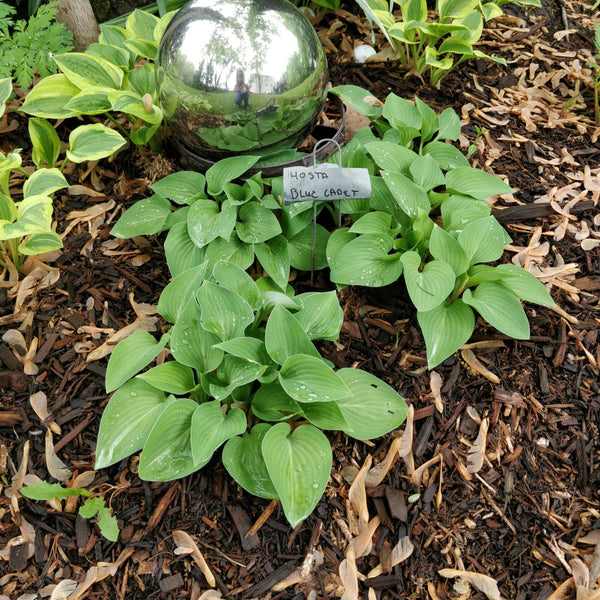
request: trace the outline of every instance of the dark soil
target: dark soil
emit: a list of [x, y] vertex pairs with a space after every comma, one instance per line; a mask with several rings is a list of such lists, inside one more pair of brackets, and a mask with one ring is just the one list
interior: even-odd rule
[[[572, 578], [575, 558], [592, 571], [592, 588], [600, 568], [592, 559], [600, 544], [600, 457], [599, 332], [600, 249], [582, 242], [599, 238], [600, 151], [593, 122], [592, 91], [581, 70], [592, 47], [590, 6], [566, 4], [571, 35], [565, 39], [560, 5], [499, 20], [485, 38], [492, 41], [482, 50], [506, 57], [510, 69], [486, 62], [466, 63], [434, 90], [389, 64], [353, 65], [347, 47], [371, 37], [342, 11], [325, 18], [318, 27], [329, 51], [331, 82], [361, 84], [382, 100], [390, 91], [409, 99], [417, 95], [438, 111], [452, 106], [464, 120], [462, 150], [475, 143], [472, 164], [508, 179], [516, 194], [498, 200], [492, 208], [514, 238], [503, 259], [508, 263], [526, 255], [525, 265], [543, 273], [558, 310], [526, 306], [533, 334], [527, 342], [510, 339], [480, 323], [468, 347], [435, 369], [441, 388], [427, 369], [424, 342], [404, 289], [398, 284], [381, 289], [347, 288], [338, 294], [346, 316], [340, 340], [322, 344], [321, 352], [338, 366], [356, 366], [378, 375], [399, 391], [414, 409], [414, 439], [410, 456], [396, 462], [381, 484], [367, 490], [368, 515], [381, 521], [371, 537], [372, 548], [356, 560], [358, 591], [353, 594], [349, 541], [359, 535], [357, 511], [349, 499], [350, 482], [369, 457], [379, 463], [402, 430], [368, 444], [331, 434], [334, 462], [329, 487], [313, 514], [292, 532], [279, 506], [247, 495], [230, 478], [217, 458], [195, 475], [174, 482], [150, 483], [138, 479], [136, 456], [97, 474], [91, 489], [108, 501], [122, 528], [118, 543], [102, 539], [96, 526], [78, 516], [74, 504], [52, 505], [15, 497], [10, 488], [25, 454], [25, 471], [51, 482], [45, 463], [45, 435], [52, 421], [54, 449], [75, 475], [93, 469], [98, 424], [108, 397], [104, 390], [105, 359], [87, 360], [109, 335], [137, 319], [132, 302], [154, 304], [169, 278], [159, 237], [146, 240], [114, 240], [109, 230], [124, 209], [149, 193], [149, 183], [178, 167], [176, 156], [120, 155], [116, 162], [74, 168], [66, 177], [91, 191], [84, 195], [57, 195], [56, 215], [59, 233], [79, 217], [65, 239], [65, 250], [55, 262], [59, 277], [51, 288], [35, 287], [17, 314], [5, 288], [0, 291], [0, 330], [21, 329], [38, 372], [24, 375], [23, 350], [0, 345], [0, 599], [39, 598], [44, 588], [68, 580], [93, 582], [69, 598], [197, 599], [210, 588], [192, 557], [175, 551], [174, 530], [191, 534], [216, 578], [216, 589], [226, 598], [365, 598], [434, 600], [500, 598], [475, 583], [467, 593], [443, 568], [490, 577], [506, 600], [548, 600], [555, 589]], [[489, 424], [483, 467], [474, 473], [467, 467], [484, 418]], [[0, 149], [27, 148], [25, 119], [18, 116], [19, 128], [0, 137]], [[50, 415], [42, 422], [33, 410], [29, 398], [38, 391], [46, 394]], [[415, 547], [394, 565], [393, 550], [401, 542]], [[301, 291], [312, 288], [308, 276], [300, 273], [293, 284]], [[319, 273], [312, 289], [331, 289], [326, 273]], [[554, 86], [536, 78], [542, 72], [556, 77]], [[564, 599], [576, 598], [565, 586]], [[343, 560], [350, 577], [339, 572]], [[420, 475], [411, 474], [410, 459]]]

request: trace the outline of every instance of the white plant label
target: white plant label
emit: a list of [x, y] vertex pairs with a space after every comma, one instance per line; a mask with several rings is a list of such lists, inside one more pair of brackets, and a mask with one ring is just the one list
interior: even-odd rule
[[307, 201], [333, 201], [358, 198], [371, 198], [371, 186], [369, 173], [366, 168], [344, 168], [334, 164], [324, 163], [307, 167], [288, 167], [283, 170], [284, 204]]

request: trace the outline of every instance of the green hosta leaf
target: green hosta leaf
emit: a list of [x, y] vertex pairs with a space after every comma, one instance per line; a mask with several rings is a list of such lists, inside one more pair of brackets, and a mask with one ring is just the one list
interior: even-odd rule
[[236, 293], [224, 287], [205, 280], [196, 294], [197, 301], [202, 311], [200, 322], [204, 328], [218, 336], [221, 341], [243, 336], [246, 328], [254, 321], [254, 313], [247, 301]]
[[399, 394], [384, 382], [373, 375], [359, 369], [344, 368], [337, 371], [339, 377], [351, 391], [349, 395], [336, 401], [348, 425], [342, 428], [345, 433], [357, 439], [370, 439], [378, 437], [396, 428], [405, 420], [408, 410], [406, 404]]
[[97, 514], [97, 524], [103, 537], [114, 542], [118, 541], [120, 531], [116, 517], [111, 514], [110, 509], [106, 506], [103, 498], [95, 497], [85, 501], [78, 511], [83, 518], [89, 519]]
[[5, 110], [5, 104], [8, 99], [12, 93], [13, 89], [12, 78], [8, 77], [0, 79], [0, 117], [4, 116]]
[[401, 173], [408, 175], [411, 164], [418, 158], [418, 154], [409, 149], [390, 142], [376, 141], [365, 145], [365, 149], [371, 156], [380, 169], [393, 173]]
[[459, 299], [447, 306], [443, 304], [430, 311], [417, 313], [418, 321], [424, 336], [427, 350], [428, 367], [432, 369], [454, 353], [470, 338], [475, 326], [475, 320], [472, 310]]
[[493, 216], [489, 216], [474, 221], [465, 226], [458, 236], [458, 242], [465, 251], [470, 264], [493, 262], [501, 257], [505, 246], [510, 240], [502, 227]]
[[555, 306], [555, 303], [544, 285], [532, 274], [521, 267], [514, 265], [506, 264], [497, 266], [497, 271], [500, 273], [502, 282], [506, 284], [511, 289], [513, 293], [526, 302], [530, 302], [549, 307]]
[[164, 288], [160, 296], [157, 309], [159, 314], [166, 320], [172, 323], [175, 323], [180, 312], [189, 300], [199, 288], [205, 278], [206, 268], [205, 263], [196, 267], [189, 269], [178, 275]]
[[141, 374], [136, 377], [143, 380], [155, 388], [161, 391], [177, 395], [184, 395], [191, 391], [196, 385], [193, 371], [190, 367], [181, 364], [175, 361], [170, 361], [158, 365]]
[[191, 431], [192, 417], [199, 404], [189, 399], [179, 399], [170, 402], [159, 415], [145, 443], [140, 459], [138, 472], [141, 479], [153, 481], [166, 481], [183, 477], [195, 471], [203, 465], [194, 463], [191, 444]]
[[22, 111], [29, 115], [52, 119], [57, 119], [68, 118], [76, 115], [77, 113], [67, 107], [68, 102], [80, 92], [80, 88], [70, 82], [66, 75], [59, 73], [45, 77], [29, 92], [21, 108]]
[[[331, 237], [332, 242], [327, 251], [331, 273], [331, 280], [339, 284], [378, 287], [388, 285], [398, 279], [402, 272], [402, 265], [399, 254], [389, 254], [394, 244], [394, 239], [389, 236], [369, 234], [361, 235], [353, 239], [349, 239], [350, 234], [343, 230], [337, 230]], [[337, 242], [348, 240], [341, 248], [336, 248]]]
[[60, 139], [55, 129], [46, 119], [38, 117], [32, 117], [28, 119], [28, 129], [33, 148], [32, 151], [32, 159], [39, 169], [45, 164], [50, 167], [54, 167], [60, 153]]
[[6, 221], [12, 223], [17, 217], [17, 210], [16, 206], [14, 202], [10, 197], [5, 195], [0, 192], [0, 221]]
[[[316, 239], [314, 242], [313, 233], [313, 226], [312, 223], [288, 240], [288, 247], [290, 258], [290, 263], [293, 268], [305, 271], [309, 271], [313, 268], [317, 270], [325, 268], [327, 265], [325, 251], [329, 237], [329, 232], [321, 225], [317, 223], [316, 232]], [[315, 248], [313, 261], [313, 243]]]
[[447, 108], [439, 115], [438, 120], [439, 132], [435, 139], [436, 140], [448, 140], [457, 141], [461, 133], [461, 126], [460, 119], [455, 111], [451, 108]]
[[253, 247], [257, 258], [264, 270], [281, 289], [285, 289], [287, 285], [290, 273], [290, 254], [286, 238], [282, 235], [278, 235], [268, 240]]
[[157, 126], [161, 124], [163, 117], [162, 109], [153, 104], [147, 111], [143, 96], [135, 92], [126, 90], [121, 90], [110, 93], [108, 96], [113, 111], [124, 113], [134, 120], [140, 119], [144, 122]]
[[259, 243], [270, 239], [281, 233], [281, 228], [275, 214], [270, 210], [262, 206], [256, 201], [252, 201], [241, 206], [238, 218], [240, 219], [236, 225], [236, 231], [240, 240], [246, 243]]
[[423, 154], [432, 156], [440, 168], [446, 171], [459, 167], [468, 167], [471, 165], [465, 155], [460, 152], [457, 148], [450, 144], [438, 141], [434, 141], [427, 144], [423, 150]]
[[164, 246], [166, 259], [169, 270], [173, 278], [188, 270], [203, 264], [205, 259], [206, 249], [198, 247], [189, 236], [187, 222], [180, 222], [172, 226], [166, 238]]
[[125, 40], [125, 46], [135, 54], [142, 57], [155, 61], [157, 57], [158, 47], [158, 43], [154, 41], [133, 38]]
[[503, 333], [517, 339], [528, 339], [530, 334], [529, 322], [520, 301], [510, 289], [501, 283], [493, 281], [485, 281], [472, 291], [468, 289], [463, 293], [462, 298], [464, 302], [472, 307], [491, 325]]
[[261, 498], [272, 499], [279, 498], [269, 475], [262, 453], [262, 442], [266, 433], [273, 427], [266, 423], [260, 423], [252, 428], [251, 432], [238, 437], [233, 437], [226, 442], [222, 452], [222, 458], [223, 464], [228, 472], [238, 484], [251, 494]]
[[262, 305], [261, 291], [256, 283], [248, 273], [242, 268], [236, 264], [228, 261], [219, 261], [213, 266], [212, 276], [212, 280], [243, 298], [253, 309], [258, 310]]
[[174, 357], [178, 362], [191, 367], [202, 373], [207, 373], [216, 369], [223, 359], [223, 351], [213, 346], [221, 341], [215, 334], [206, 330], [201, 323], [201, 310], [194, 296], [192, 296], [179, 315], [175, 324], [171, 331], [170, 347]]
[[112, 88], [97, 86], [89, 86], [82, 90], [69, 101], [65, 107], [77, 114], [93, 115], [100, 114], [110, 111], [112, 107], [108, 97], [112, 91]]
[[168, 175], [150, 186], [154, 192], [179, 204], [191, 204], [199, 197], [205, 197], [204, 193], [206, 181], [203, 174], [191, 171], [182, 171]]
[[168, 200], [156, 194], [138, 201], [131, 206], [119, 219], [112, 229], [111, 234], [116, 237], [125, 239], [143, 235], [150, 235], [163, 230], [167, 219], [171, 212], [171, 204]]
[[225, 400], [230, 396], [234, 390], [247, 384], [254, 383], [267, 370], [267, 366], [261, 365], [254, 361], [251, 362], [244, 359], [229, 355], [225, 355], [215, 374], [211, 374], [207, 375], [206, 382], [208, 382], [208, 390], [211, 396], [218, 400]]
[[241, 358], [247, 361], [256, 363], [260, 365], [270, 365], [272, 361], [266, 351], [265, 344], [262, 340], [252, 337], [240, 337], [218, 343], [215, 347], [220, 348], [230, 355]]
[[101, 86], [116, 89], [120, 89], [123, 81], [123, 70], [113, 64], [102, 58], [85, 53], [69, 52], [69, 53], [57, 55], [54, 58], [61, 70], [76, 87], [83, 89], [89, 86]]
[[326, 402], [339, 399], [351, 394], [350, 390], [332, 369], [320, 358], [303, 354], [296, 354], [288, 358], [283, 365], [279, 373], [279, 381], [286, 393], [296, 401], [305, 403], [316, 402]]
[[410, 166], [410, 173], [414, 181], [424, 189], [428, 191], [438, 186], [442, 186], [445, 182], [445, 177], [433, 156], [426, 154], [417, 158]]
[[421, 129], [421, 139], [423, 143], [429, 140], [439, 127], [437, 113], [418, 97], [414, 97], [415, 105], [423, 120], [423, 125]]
[[386, 98], [382, 113], [382, 115], [394, 128], [411, 128], [420, 131], [423, 123], [423, 119], [416, 106], [407, 100], [398, 96], [391, 92]]
[[459, 194], [467, 195], [477, 199], [483, 200], [497, 194], [513, 193], [513, 189], [496, 176], [481, 170], [469, 167], [457, 167], [446, 174], [446, 186], [449, 191], [453, 191]]
[[[481, 5], [481, 9], [484, 19], [487, 21], [494, 19], [503, 15], [504, 13], [503, 9], [499, 5], [492, 1]], [[525, 4], [525, 2], [522, 3]]]
[[407, 177], [399, 173], [393, 173], [383, 171], [382, 176], [398, 205], [404, 213], [413, 218], [417, 217], [420, 212], [430, 213], [431, 208], [430, 203], [426, 191], [420, 186]]
[[89, 45], [86, 49], [86, 53], [102, 58], [115, 65], [128, 70], [130, 65], [130, 54], [126, 49], [116, 45], [105, 43], [95, 43]]
[[191, 443], [194, 462], [198, 466], [202, 466], [207, 463], [218, 448], [229, 439], [245, 432], [247, 423], [245, 414], [240, 408], [231, 408], [226, 413], [222, 411], [221, 403], [217, 400], [201, 404], [196, 408], [191, 421]]
[[298, 295], [296, 299], [301, 301], [303, 308], [293, 315], [298, 321], [311, 340], [318, 339], [337, 340], [343, 323], [343, 311], [340, 305], [335, 291], [328, 292], [309, 292]]
[[392, 215], [386, 212], [378, 211], [373, 211], [367, 213], [354, 222], [349, 231], [350, 233], [357, 234], [373, 234], [394, 235], [394, 231], [392, 229]]
[[329, 478], [332, 462], [332, 453], [328, 438], [312, 425], [304, 425], [296, 428], [292, 433], [288, 423], [278, 423], [267, 431], [262, 442], [262, 452], [269, 475], [280, 499], [287, 519], [294, 528], [311, 513], [324, 493]]
[[99, 123], [87, 125], [82, 125], [73, 130], [69, 137], [69, 148], [67, 151], [67, 158], [73, 162], [77, 163], [92, 160], [98, 160], [109, 156], [128, 143], [119, 133]]
[[159, 22], [159, 18], [144, 10], [135, 9], [127, 18], [125, 28], [130, 37], [146, 40], [154, 40], [154, 31]]
[[25, 182], [23, 186], [23, 194], [25, 198], [31, 197], [36, 195], [43, 196], [49, 196], [59, 189], [67, 188], [69, 184], [58, 168], [41, 168], [35, 171]]
[[380, 101], [372, 102], [377, 99], [369, 92], [357, 86], [351, 85], [340, 85], [332, 88], [330, 92], [340, 97], [344, 103], [360, 113], [375, 119], [380, 116], [382, 111], [381, 105]]
[[451, 266], [456, 276], [462, 275], [469, 268], [469, 260], [465, 252], [456, 239], [443, 229], [435, 224], [429, 240], [429, 251], [434, 258], [439, 261], [443, 261]]
[[138, 97], [142, 97], [146, 94], [150, 94], [155, 99], [157, 95], [157, 88], [154, 64], [150, 62], [147, 62], [133, 69], [129, 70], [125, 84], [126, 89], [134, 92]]
[[401, 258], [404, 268], [404, 276], [409, 296], [418, 311], [429, 311], [440, 305], [450, 294], [454, 287], [456, 277], [452, 267], [443, 261], [436, 260], [427, 262], [420, 272], [421, 258], [417, 252], [410, 251], [403, 254]]
[[206, 174], [206, 180], [209, 194], [213, 196], [217, 196], [223, 193], [225, 184], [240, 177], [250, 169], [257, 161], [260, 157], [252, 156], [233, 156], [219, 161], [209, 168]]
[[67, 488], [58, 483], [53, 484], [43, 481], [31, 485], [22, 487], [19, 491], [24, 496], [31, 499], [39, 501], [49, 501], [55, 498], [61, 499], [65, 499], [71, 496], [91, 496], [90, 492], [84, 489], [77, 489]]
[[219, 236], [228, 241], [235, 226], [237, 212], [236, 207], [228, 202], [224, 202], [220, 208], [218, 203], [213, 200], [205, 199], [198, 199], [190, 208], [188, 216], [188, 232], [190, 237], [198, 247], [203, 247]]
[[441, 211], [443, 224], [445, 231], [462, 231], [467, 224], [478, 219], [489, 216], [491, 212], [491, 207], [483, 200], [477, 200], [463, 196], [451, 196], [441, 204]]
[[348, 423], [336, 401], [329, 402], [301, 403], [297, 404], [301, 409], [301, 414], [312, 424], [321, 429], [330, 430], [343, 430], [348, 427]]
[[18, 249], [21, 254], [28, 255], [37, 255], [56, 250], [63, 247], [63, 243], [61, 237], [54, 232], [50, 231], [42, 233], [36, 233], [31, 235], [23, 242], [19, 244]]
[[285, 308], [279, 304], [274, 307], [268, 320], [265, 330], [265, 346], [269, 355], [277, 364], [282, 365], [292, 356], [300, 354], [305, 355], [309, 355], [320, 360], [320, 355], [312, 343], [309, 337], [298, 320]]
[[224, 261], [233, 263], [244, 270], [249, 268], [253, 263], [255, 258], [253, 245], [242, 243], [234, 232], [229, 240], [218, 238], [212, 241], [206, 248], [206, 259], [210, 270], [220, 261]]
[[39, 233], [47, 233], [51, 231], [52, 213], [52, 200], [47, 196], [31, 196], [16, 204], [16, 221], [12, 222], [0, 222], [0, 240], [16, 239], [27, 235]]
[[120, 341], [114, 349], [109, 359], [106, 372], [105, 383], [107, 393], [115, 390], [155, 359], [168, 341], [168, 334], [163, 335], [158, 343], [151, 334], [145, 331], [135, 331], [126, 338]]
[[134, 378], [123, 385], [113, 394], [102, 415], [99, 429], [96, 453], [95, 469], [104, 468], [121, 460], [142, 449], [156, 420], [166, 405], [167, 399], [162, 391], [139, 378]]
[[287, 420], [302, 413], [301, 409], [297, 402], [288, 395], [278, 382], [267, 384], [263, 384], [252, 397], [251, 411], [259, 420], [274, 422]]

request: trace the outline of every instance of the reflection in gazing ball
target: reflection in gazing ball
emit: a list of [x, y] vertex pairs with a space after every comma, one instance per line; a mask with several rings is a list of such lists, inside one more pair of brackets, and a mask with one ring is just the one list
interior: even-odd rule
[[161, 41], [156, 65], [160, 100], [174, 139], [194, 154], [214, 160], [237, 154], [268, 154], [295, 147], [312, 129], [324, 104], [328, 79], [326, 61], [322, 47], [313, 27], [300, 11], [286, 0], [192, 0], [174, 16]]

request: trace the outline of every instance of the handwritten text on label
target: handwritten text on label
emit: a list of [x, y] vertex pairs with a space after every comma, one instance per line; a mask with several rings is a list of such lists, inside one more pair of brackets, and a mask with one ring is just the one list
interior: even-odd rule
[[295, 202], [325, 200], [340, 200], [358, 198], [370, 198], [371, 192], [370, 178], [367, 168], [343, 168], [333, 164], [322, 164], [317, 166], [305, 167], [290, 167], [283, 170], [284, 204], [290, 204]]

